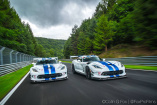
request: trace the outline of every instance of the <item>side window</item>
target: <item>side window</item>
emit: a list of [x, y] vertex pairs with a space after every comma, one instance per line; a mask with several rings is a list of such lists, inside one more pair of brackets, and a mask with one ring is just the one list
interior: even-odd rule
[[103, 59], [99, 57], [100, 61], [103, 61]]
[[82, 59], [78, 58], [77, 60], [80, 60], [82, 63]]
[[83, 62], [87, 62], [90, 61], [90, 58], [86, 57], [83, 59]]

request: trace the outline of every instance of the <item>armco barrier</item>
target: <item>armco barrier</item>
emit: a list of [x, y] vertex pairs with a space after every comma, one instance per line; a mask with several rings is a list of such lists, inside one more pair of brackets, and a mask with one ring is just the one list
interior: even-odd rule
[[33, 59], [35, 56], [30, 55], [16, 51], [12, 49], [6, 47], [0, 46], [0, 76], [2, 76], [11, 72], [13, 72], [17, 70], [30, 64], [32, 64], [30, 63], [34, 60]]
[[157, 66], [157, 56], [143, 56], [139, 57], [130, 57], [116, 58], [106, 58], [106, 61], [114, 61], [112, 60], [116, 61], [114, 60], [119, 61], [126, 65], [138, 65], [153, 66]]
[[[106, 61], [119, 61], [124, 64], [127, 65], [138, 65], [153, 66], [157, 66], [157, 56], [142, 56], [138, 57], [129, 57], [115, 58], [105, 58]], [[61, 59], [64, 61], [71, 61], [74, 59]]]
[[33, 62], [29, 61], [24, 61], [26, 62], [22, 62], [14, 63], [10, 64], [0, 65], [0, 76], [2, 76], [9, 73], [13, 72], [22, 68], [26, 66], [31, 64]]

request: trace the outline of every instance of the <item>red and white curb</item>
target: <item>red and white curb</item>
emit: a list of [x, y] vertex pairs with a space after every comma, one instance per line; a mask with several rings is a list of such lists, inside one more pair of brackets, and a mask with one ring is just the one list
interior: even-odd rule
[[0, 105], [4, 105], [6, 102], [16, 90], [21, 84], [29, 74], [29, 71], [20, 81], [10, 92], [6, 95], [0, 103]]

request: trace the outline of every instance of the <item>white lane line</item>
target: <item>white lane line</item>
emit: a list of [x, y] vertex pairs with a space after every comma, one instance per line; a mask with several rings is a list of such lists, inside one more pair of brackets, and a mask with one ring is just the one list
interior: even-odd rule
[[28, 75], [30, 73], [28, 72], [21, 80], [10, 92], [6, 95], [0, 103], [0, 105], [4, 105], [6, 102], [16, 90], [18, 88]]

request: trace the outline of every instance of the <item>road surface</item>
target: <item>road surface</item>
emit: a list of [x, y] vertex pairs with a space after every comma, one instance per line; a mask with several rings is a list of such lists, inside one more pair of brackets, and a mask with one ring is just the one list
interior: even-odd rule
[[148, 104], [149, 105], [153, 105], [157, 104], [157, 72], [148, 71], [132, 70], [126, 70], [128, 78], [119, 79], [113, 80], [100, 81], [94, 80], [89, 80], [85, 78], [85, 76], [77, 74], [73, 74], [71, 71], [71, 64], [67, 63], [64, 63], [67, 65], [68, 69], [68, 74], [69, 78], [68, 80], [60, 81], [49, 82], [43, 83], [31, 84], [28, 76], [25, 80], [10, 98], [5, 104], [6, 105], [106, 105], [104, 104], [111, 105], [125, 105], [129, 104], [134, 105], [144, 105]]

